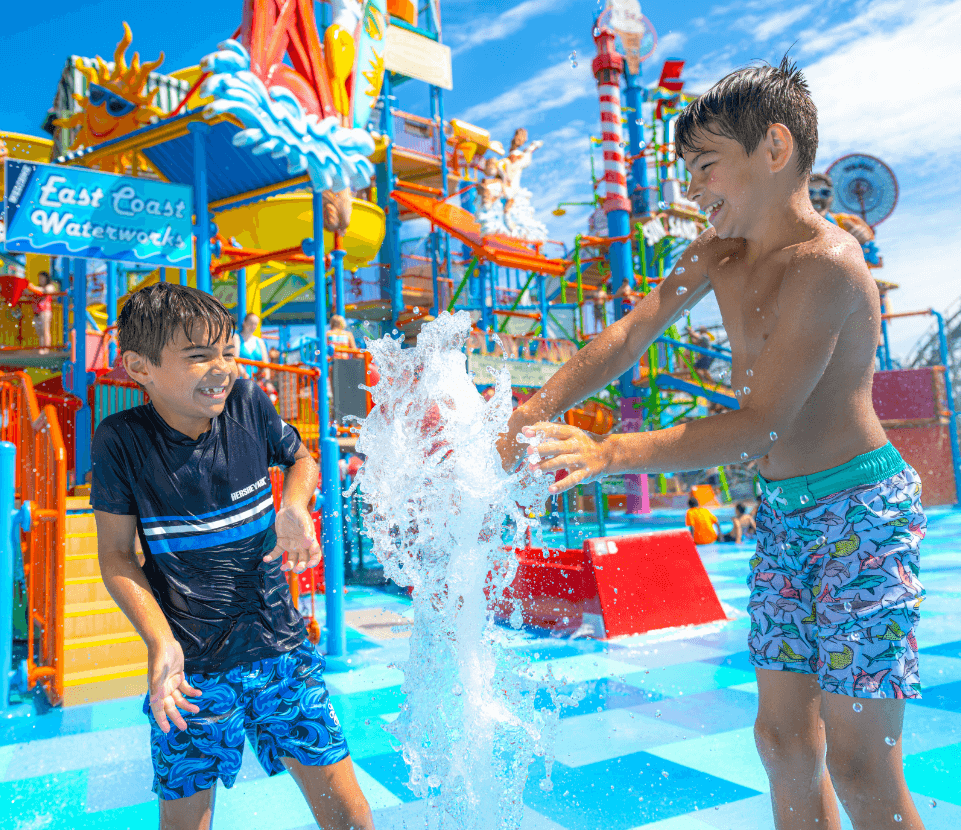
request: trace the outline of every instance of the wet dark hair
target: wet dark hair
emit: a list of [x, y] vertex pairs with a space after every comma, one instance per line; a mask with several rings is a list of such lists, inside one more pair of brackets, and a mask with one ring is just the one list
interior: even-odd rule
[[807, 83], [798, 67], [785, 56], [777, 67], [765, 63], [743, 68], [729, 74], [684, 109], [675, 122], [675, 146], [677, 155], [682, 156], [700, 149], [698, 134], [708, 133], [738, 141], [749, 155], [755, 151], [771, 125], [779, 122], [789, 129], [794, 139], [798, 174], [807, 175], [812, 171], [818, 146], [817, 111]]
[[118, 318], [118, 344], [121, 352], [132, 351], [146, 358], [153, 364], [160, 366], [163, 348], [175, 339], [177, 330], [181, 330], [190, 342], [196, 323], [201, 322], [205, 329], [206, 342], [198, 345], [208, 346], [234, 334], [235, 327], [234, 320], [226, 308], [214, 297], [191, 287], [165, 282], [160, 282], [142, 289], [131, 296], [125, 304]]
[[698, 500], [694, 497], [690, 497], [688, 500], [688, 506], [691, 508], [695, 508], [699, 506]]

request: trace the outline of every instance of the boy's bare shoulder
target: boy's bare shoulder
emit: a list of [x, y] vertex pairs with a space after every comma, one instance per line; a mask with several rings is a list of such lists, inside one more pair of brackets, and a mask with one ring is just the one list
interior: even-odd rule
[[872, 297], [877, 294], [877, 288], [868, 268], [860, 244], [849, 234], [825, 220], [817, 226], [816, 232], [811, 239], [795, 246], [786, 270], [784, 286], [793, 286], [800, 291], [817, 291], [822, 301], [830, 298], [855, 300], [866, 295]]
[[687, 253], [696, 255], [705, 262], [706, 266], [719, 263], [730, 258], [735, 257], [743, 251], [745, 244], [744, 239], [723, 239], [719, 237], [713, 227], [709, 226], [697, 238], [690, 243]]

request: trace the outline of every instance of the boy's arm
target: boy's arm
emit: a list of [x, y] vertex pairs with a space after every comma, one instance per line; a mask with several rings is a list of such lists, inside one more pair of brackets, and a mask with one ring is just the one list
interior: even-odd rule
[[515, 410], [498, 445], [505, 468], [511, 469], [521, 456], [523, 445], [516, 443], [516, 435], [524, 426], [552, 420], [629, 370], [657, 337], [689, 308], [710, 292], [711, 286], [707, 278], [706, 251], [713, 240], [713, 230], [709, 230], [690, 245], [679, 261], [673, 273], [654, 289], [627, 315], [606, 328], [562, 366], [535, 395]]
[[97, 527], [98, 559], [104, 584], [111, 596], [141, 636], [148, 648], [148, 673], [151, 708], [158, 724], [164, 732], [169, 732], [171, 721], [178, 729], [185, 730], [187, 725], [178, 709], [198, 713], [200, 708], [184, 699], [184, 695], [195, 697], [202, 693], [186, 683], [183, 652], [153, 594], [134, 551], [136, 515], [118, 515], [94, 510]]
[[273, 550], [263, 558], [265, 562], [270, 562], [283, 556], [284, 551], [288, 552], [288, 561], [282, 566], [282, 570], [300, 573], [319, 564], [322, 552], [317, 540], [309, 506], [317, 485], [318, 477], [318, 467], [305, 445], [301, 444], [294, 456], [296, 462], [285, 471], [282, 502], [275, 521], [277, 541]]
[[701, 469], [763, 456], [770, 450], [778, 434], [786, 434], [821, 378], [832, 357], [842, 327], [859, 302], [859, 286], [867, 269], [854, 242], [840, 251], [832, 251], [830, 255], [811, 256], [787, 267], [778, 303], [784, 311], [754, 365], [751, 394], [742, 397], [740, 409], [653, 432], [618, 434], [600, 440], [570, 426], [541, 423], [525, 427], [525, 435], [542, 431], [547, 439], [537, 447], [542, 461], [536, 467], [546, 473], [566, 468], [572, 473], [549, 488], [553, 494], [605, 475], [629, 472], [656, 473]]

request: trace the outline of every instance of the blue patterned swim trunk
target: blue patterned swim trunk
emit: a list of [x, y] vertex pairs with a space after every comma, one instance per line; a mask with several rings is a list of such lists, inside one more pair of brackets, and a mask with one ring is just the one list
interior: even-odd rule
[[835, 468], [814, 475], [778, 481], [761, 480], [761, 502], [757, 517], [757, 551], [750, 563], [750, 661], [755, 667], [816, 675], [823, 691], [863, 698], [920, 698], [916, 633], [924, 590], [919, 580], [919, 545], [925, 534], [926, 520], [921, 503], [921, 483], [917, 474], [890, 444]]
[[151, 747], [154, 770], [153, 791], [165, 801], [186, 797], [214, 786], [218, 777], [229, 789], [240, 771], [245, 735], [250, 741], [264, 770], [271, 776], [286, 770], [281, 759], [288, 756], [307, 766], [326, 766], [340, 761], [350, 754], [323, 679], [324, 659], [307, 640], [293, 651], [271, 658], [240, 665], [220, 674], [187, 674], [187, 682], [204, 693], [199, 697], [188, 699], [200, 707], [200, 713], [181, 712], [189, 728], [183, 732], [172, 725], [169, 734], [161, 731], [149, 708], [149, 694], [142, 705], [151, 723]]

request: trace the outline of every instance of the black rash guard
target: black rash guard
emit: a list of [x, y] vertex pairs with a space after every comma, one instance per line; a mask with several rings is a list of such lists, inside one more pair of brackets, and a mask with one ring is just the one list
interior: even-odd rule
[[145, 559], [144, 569], [149, 585], [184, 652], [187, 673], [213, 673], [290, 651], [306, 639], [305, 624], [293, 602], [279, 561], [263, 563], [263, 556], [275, 547], [275, 516], [268, 467], [290, 467], [302, 442], [296, 430], [282, 420], [263, 391], [249, 380], [237, 379], [227, 399], [223, 412], [211, 421], [211, 428], [195, 440], [171, 428], [150, 403], [107, 416], [98, 427], [93, 440], [91, 504], [95, 510], [121, 515], [135, 515]]

